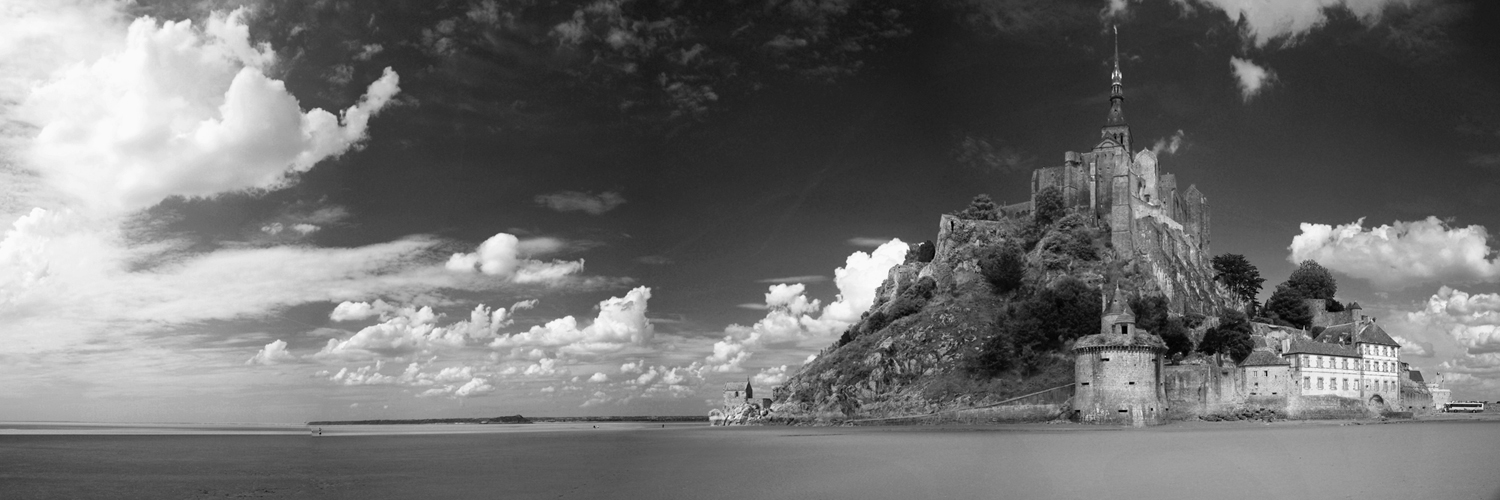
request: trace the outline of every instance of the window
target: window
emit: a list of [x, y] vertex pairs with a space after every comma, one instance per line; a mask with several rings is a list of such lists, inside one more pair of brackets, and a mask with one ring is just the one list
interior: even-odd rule
[[1347, 378], [1343, 379], [1342, 378], [1341, 387], [1342, 385], [1342, 390], [1348, 390], [1348, 379]]
[[1302, 385], [1303, 389], [1310, 389], [1311, 387], [1310, 381], [1310, 377], [1306, 376], [1303, 377]]
[[1316, 366], [1320, 368], [1323, 367], [1323, 357], [1319, 355], [1316, 359]]
[[1322, 377], [1318, 377], [1317, 380], [1317, 389], [1323, 389], [1324, 383], [1324, 378]]

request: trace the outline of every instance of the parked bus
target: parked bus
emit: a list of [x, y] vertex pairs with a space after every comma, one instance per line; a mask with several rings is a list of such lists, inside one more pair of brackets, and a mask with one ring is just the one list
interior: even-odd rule
[[1460, 412], [1479, 413], [1485, 411], [1485, 402], [1454, 402], [1445, 404], [1443, 411], [1446, 412]]

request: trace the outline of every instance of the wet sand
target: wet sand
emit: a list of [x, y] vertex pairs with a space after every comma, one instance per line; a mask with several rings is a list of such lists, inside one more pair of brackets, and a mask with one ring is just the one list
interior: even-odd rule
[[553, 428], [541, 424], [481, 432], [448, 428], [404, 429], [381, 435], [347, 429], [320, 437], [276, 435], [0, 435], [0, 498], [737, 498], [1160, 498], [1164, 499], [1383, 498], [1500, 499], [1500, 421], [1458, 420], [1352, 425], [1348, 422], [1188, 423], [1143, 429], [1055, 426], [830, 428], [786, 427], [709, 428], [700, 424], [659, 426], [570, 424]]

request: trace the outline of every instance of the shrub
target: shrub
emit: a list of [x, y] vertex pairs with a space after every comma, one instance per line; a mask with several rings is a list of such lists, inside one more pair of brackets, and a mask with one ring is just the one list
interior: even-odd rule
[[1064, 201], [1060, 190], [1055, 187], [1047, 187], [1038, 192], [1033, 210], [1033, 220], [1039, 226], [1045, 227], [1062, 217], [1065, 211]]
[[1204, 337], [1198, 347], [1199, 351], [1210, 355], [1220, 353], [1227, 355], [1237, 364], [1243, 362], [1249, 355], [1253, 349], [1253, 341], [1250, 336], [1252, 329], [1246, 315], [1239, 311], [1229, 310], [1220, 316], [1220, 321], [1219, 325], [1206, 331]]
[[996, 206], [988, 194], [979, 194], [972, 199], [970, 205], [962, 211], [955, 212], [952, 214], [962, 219], [983, 220], [995, 221], [993, 220], [999, 220], [998, 213]]
[[997, 294], [1005, 294], [1017, 289], [1021, 286], [1024, 277], [1025, 269], [1024, 257], [1018, 248], [1011, 245], [990, 248], [980, 257], [979, 264], [981, 275], [991, 284], [993, 291]]

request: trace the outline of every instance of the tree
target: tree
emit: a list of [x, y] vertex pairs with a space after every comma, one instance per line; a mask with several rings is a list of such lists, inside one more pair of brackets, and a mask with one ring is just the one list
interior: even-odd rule
[[1216, 354], [1224, 354], [1228, 356], [1237, 364], [1242, 363], [1252, 351], [1254, 346], [1251, 336], [1252, 328], [1246, 315], [1242, 312], [1230, 309], [1220, 316], [1220, 324], [1206, 331], [1203, 338], [1198, 347], [1199, 351], [1209, 355]]
[[1169, 302], [1164, 296], [1158, 295], [1136, 297], [1130, 301], [1129, 305], [1136, 318], [1135, 324], [1141, 329], [1158, 335], [1162, 334], [1169, 318]]
[[1167, 319], [1158, 334], [1163, 340], [1167, 347], [1165, 356], [1170, 358], [1178, 354], [1186, 355], [1193, 350], [1193, 345], [1191, 340], [1188, 335], [1188, 330], [1185, 326], [1181, 318], [1172, 317]]
[[1224, 254], [1212, 258], [1212, 266], [1216, 274], [1214, 279], [1222, 284], [1254, 310], [1258, 305], [1256, 298], [1261, 290], [1264, 279], [1260, 277], [1258, 269], [1247, 260], [1243, 255], [1235, 254]]
[[1040, 226], [1047, 226], [1061, 217], [1065, 211], [1064, 201], [1060, 190], [1055, 187], [1047, 187], [1037, 193], [1033, 210], [1034, 222]]
[[1011, 244], [1007, 244], [1000, 247], [993, 247], [987, 250], [981, 257], [978, 264], [982, 275], [992, 286], [995, 294], [1004, 294], [1019, 288], [1024, 277], [1025, 267], [1024, 257], [1018, 248]]
[[1292, 272], [1286, 283], [1289, 287], [1297, 290], [1303, 298], [1332, 300], [1337, 290], [1336, 281], [1329, 270], [1312, 260], [1304, 260], [1299, 265], [1297, 269]]
[[1067, 341], [1098, 332], [1100, 323], [1101, 298], [1098, 290], [1075, 278], [1065, 277], [1053, 285], [1038, 292], [1029, 299], [1014, 305], [1000, 323], [1013, 335], [1015, 352], [1019, 353], [1024, 348], [1028, 347], [1037, 352], [1055, 349]]
[[965, 209], [954, 214], [958, 217], [963, 219], [982, 220], [987, 220], [991, 221], [998, 220], [998, 214], [996, 206], [988, 194], [979, 194], [972, 199], [970, 205]]
[[1279, 286], [1261, 310], [1262, 316], [1270, 322], [1275, 324], [1305, 329], [1310, 327], [1313, 316], [1304, 300], [1304, 296], [1296, 289], [1285, 283]]

